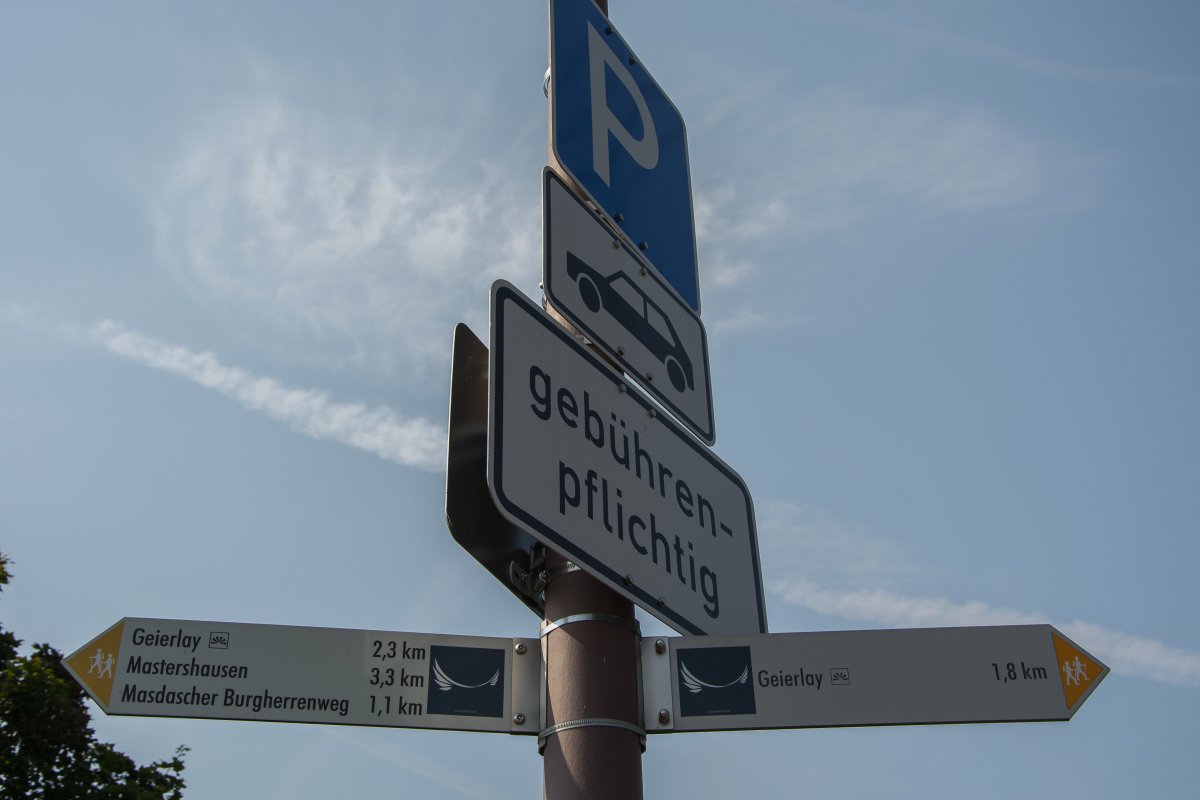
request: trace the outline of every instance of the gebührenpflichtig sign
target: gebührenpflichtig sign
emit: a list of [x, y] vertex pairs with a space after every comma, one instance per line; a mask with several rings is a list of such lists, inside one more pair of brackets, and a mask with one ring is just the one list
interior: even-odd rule
[[619, 374], [599, 359], [512, 285], [499, 280], [492, 286], [488, 481], [500, 512], [545, 543], [684, 634], [765, 632], [767, 627], [752, 499], [741, 477]]

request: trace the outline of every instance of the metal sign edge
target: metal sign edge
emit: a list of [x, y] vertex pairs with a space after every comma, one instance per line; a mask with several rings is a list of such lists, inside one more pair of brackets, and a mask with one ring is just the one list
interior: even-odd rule
[[[482, 405], [483, 445], [482, 464], [476, 476], [485, 484], [480, 492], [472, 482], [469, 493], [457, 491], [460, 487], [453, 481], [460, 476], [455, 472], [456, 458], [464, 448], [462, 443], [456, 436], [455, 420], [456, 400], [460, 413], [457, 420], [461, 423], [469, 401], [455, 394], [456, 387], [462, 392], [467, 390], [465, 382], [459, 381], [459, 360], [465, 345], [474, 348], [473, 343], [477, 343], [490, 368], [490, 353], [487, 347], [467, 324], [456, 323], [452, 344], [452, 366], [450, 408], [447, 433], [446, 483], [446, 525], [453, 540], [516, 598], [541, 619], [544, 612], [544, 603], [520, 590], [507, 572], [496, 572], [469, 546], [476, 543], [473, 539], [474, 527], [464, 530], [456, 523], [462, 520], [460, 514], [451, 511], [450, 504], [455, 500], [462, 502], [466, 493], [468, 500], [487, 503], [497, 516], [501, 516], [495, 507], [494, 498], [487, 485], [487, 417], [489, 402], [486, 395], [490, 385], [490, 377], [477, 389], [484, 395]], [[511, 523], [506, 517], [492, 523], [510, 526], [526, 534], [530, 544], [538, 542], [534, 537]]]

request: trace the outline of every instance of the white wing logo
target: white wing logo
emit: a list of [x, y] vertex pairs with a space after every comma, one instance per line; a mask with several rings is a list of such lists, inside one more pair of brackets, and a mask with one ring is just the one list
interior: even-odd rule
[[479, 684], [474, 685], [470, 685], [459, 682], [449, 677], [435, 658], [433, 666], [434, 681], [440, 691], [449, 691], [453, 688], [472, 689], [481, 688], [485, 686], [494, 686], [498, 683], [500, 675], [500, 669], [498, 668], [491, 678]]
[[697, 678], [689, 671], [686, 665], [681, 659], [679, 663], [683, 683], [690, 693], [698, 693], [704, 689], [718, 689], [725, 688], [738, 684], [744, 684], [748, 681], [749, 669], [748, 664], [744, 669], [740, 676], [736, 679], [726, 684], [714, 684], [708, 683]]

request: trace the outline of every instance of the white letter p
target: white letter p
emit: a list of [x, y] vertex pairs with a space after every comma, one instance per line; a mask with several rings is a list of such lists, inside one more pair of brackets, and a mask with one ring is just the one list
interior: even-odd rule
[[[589, 22], [588, 26], [593, 158], [593, 168], [606, 185], [611, 186], [608, 136], [610, 132], [639, 165], [649, 171], [658, 164], [659, 150], [654, 124], [644, 97], [638, 88], [631, 73], [606, 43], [599, 32]], [[643, 137], [637, 140], [612, 112], [607, 103], [605, 73], [606, 63], [630, 93], [637, 107], [643, 127]]]

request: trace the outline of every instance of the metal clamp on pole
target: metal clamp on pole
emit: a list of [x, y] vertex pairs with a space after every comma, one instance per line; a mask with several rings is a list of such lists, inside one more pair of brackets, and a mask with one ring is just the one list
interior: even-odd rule
[[605, 622], [619, 625], [632, 631], [640, 637], [640, 625], [636, 619], [630, 620], [616, 615], [593, 613], [586, 613], [566, 616], [542, 625], [540, 635], [543, 639], [551, 632], [566, 625], [581, 622]]
[[641, 750], [644, 754], [646, 747], [646, 733], [644, 728], [626, 721], [608, 718], [584, 718], [561, 722], [546, 728], [538, 733], [538, 744], [539, 754], [544, 753], [546, 742], [549, 737], [563, 730], [586, 727], [611, 727], [627, 730], [638, 735]]
[[545, 587], [544, 577], [547, 573], [545, 568], [546, 556], [545, 547], [539, 543], [531, 545], [522, 561], [510, 561], [508, 567], [508, 579], [510, 584], [529, 605], [544, 613], [544, 600], [542, 594]]
[[571, 561], [566, 561], [559, 567], [543, 571], [544, 579], [543, 589], [553, 581], [562, 575], [581, 570], [579, 566]]
[[562, 575], [582, 569], [572, 562], [568, 561], [561, 566], [553, 569], [546, 569], [544, 548], [538, 544], [530, 551], [528, 569], [514, 561], [509, 564], [509, 581], [525, 595], [544, 607], [543, 593], [549, 584]]

